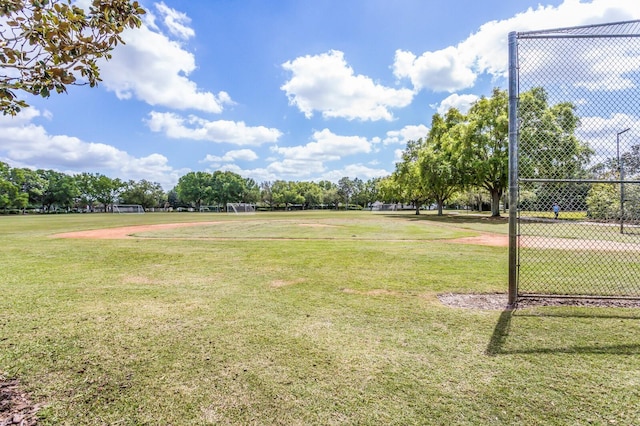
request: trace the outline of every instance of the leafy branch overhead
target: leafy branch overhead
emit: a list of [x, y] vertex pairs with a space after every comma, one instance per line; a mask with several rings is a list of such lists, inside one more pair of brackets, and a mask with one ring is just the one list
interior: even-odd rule
[[88, 11], [75, 5], [69, 0], [0, 0], [0, 108], [3, 114], [15, 115], [28, 105], [19, 91], [48, 98], [52, 92], [65, 93], [68, 85], [88, 85], [94, 87], [101, 81], [97, 60], [101, 58], [110, 59], [113, 48], [119, 43], [124, 43], [120, 35], [126, 28], [139, 28], [142, 22], [140, 16], [145, 13], [137, 1], [119, 0], [93, 0]]

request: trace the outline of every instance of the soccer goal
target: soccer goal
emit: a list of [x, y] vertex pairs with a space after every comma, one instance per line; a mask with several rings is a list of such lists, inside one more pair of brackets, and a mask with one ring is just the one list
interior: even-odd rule
[[396, 204], [388, 204], [377, 202], [371, 206], [371, 211], [374, 212], [394, 212], [398, 210], [398, 205]]
[[255, 213], [255, 206], [254, 204], [246, 203], [227, 203], [227, 213], [233, 213], [237, 214], [244, 213]]
[[113, 207], [112, 212], [115, 213], [136, 213], [141, 214], [145, 213], [145, 212], [144, 208], [140, 205], [134, 204], [114, 204]]

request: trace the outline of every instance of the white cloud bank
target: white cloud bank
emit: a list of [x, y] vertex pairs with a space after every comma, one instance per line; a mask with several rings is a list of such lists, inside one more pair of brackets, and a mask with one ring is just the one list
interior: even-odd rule
[[184, 171], [174, 169], [168, 165], [168, 160], [165, 156], [155, 153], [142, 157], [135, 157], [112, 146], [101, 143], [86, 142], [76, 137], [64, 135], [51, 135], [41, 126], [33, 123], [32, 120], [43, 115], [34, 107], [25, 110], [16, 117], [0, 116], [0, 152], [15, 166], [22, 167], [51, 169], [69, 173], [92, 172], [104, 174], [115, 178], [139, 180], [144, 179], [160, 183], [165, 189], [172, 188]]
[[[566, 0], [558, 6], [540, 6], [536, 9], [530, 8], [526, 11], [506, 20], [489, 22], [481, 26], [479, 30], [457, 45], [448, 47], [435, 51], [429, 51], [418, 54], [400, 49], [396, 51], [393, 68], [395, 76], [400, 79], [409, 79], [416, 90], [430, 90], [436, 92], [453, 92], [472, 87], [480, 75], [486, 73], [497, 78], [505, 77], [507, 73], [508, 34], [513, 31], [530, 31], [628, 20], [640, 18], [640, 9], [635, 1], [623, 0], [594, 0], [587, 2], [576, 0]], [[598, 88], [598, 83], [591, 80], [587, 84]], [[597, 72], [597, 63], [592, 69]]]
[[315, 111], [321, 112], [324, 118], [334, 118], [338, 117], [350, 120], [358, 119], [365, 121], [390, 120], [394, 118], [391, 109], [405, 107], [411, 103], [414, 95], [413, 91], [406, 89], [395, 89], [376, 84], [371, 78], [361, 75], [356, 75], [344, 58], [343, 52], [333, 50], [325, 54], [299, 57], [282, 65], [284, 69], [291, 72], [292, 76], [281, 88], [286, 94], [289, 99], [290, 104], [295, 106], [308, 118], [312, 117]]
[[[112, 60], [100, 62], [101, 74], [105, 88], [114, 92], [119, 99], [128, 99], [134, 97], [153, 106], [163, 106], [180, 110], [193, 109], [211, 113], [221, 113], [224, 105], [233, 103], [230, 96], [222, 90], [217, 94], [198, 88], [196, 83], [187, 77], [196, 69], [195, 57], [178, 42], [170, 39], [160, 31], [156, 23], [156, 17], [150, 13], [145, 17], [142, 28], [126, 30], [123, 35], [126, 44], [116, 46]], [[190, 22], [187, 16], [168, 7], [163, 3], [158, 3], [156, 8], [169, 33], [185, 41], [196, 34], [187, 24]]]
[[261, 126], [251, 127], [242, 122], [223, 120], [210, 121], [191, 115], [186, 118], [174, 113], [163, 113], [152, 111], [145, 122], [152, 131], [165, 133], [167, 137], [174, 139], [183, 139], [202, 140], [214, 142], [256, 146], [263, 144], [277, 141], [283, 135], [278, 129]]
[[391, 131], [387, 131], [387, 137], [383, 141], [384, 145], [395, 144], [399, 144], [406, 145], [407, 142], [411, 140], [417, 140], [421, 138], [425, 138], [429, 132], [429, 128], [427, 126], [420, 124], [422, 125], [410, 125], [406, 126], [399, 130]]
[[464, 114], [468, 112], [470, 108], [479, 98], [478, 96], [471, 94], [459, 95], [454, 93], [443, 100], [441, 102], [437, 107], [437, 112], [441, 115], [445, 115], [449, 109], [454, 108]]

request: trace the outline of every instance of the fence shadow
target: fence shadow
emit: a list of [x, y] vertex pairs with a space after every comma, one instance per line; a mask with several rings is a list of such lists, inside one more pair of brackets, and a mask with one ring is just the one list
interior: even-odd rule
[[502, 353], [502, 349], [509, 334], [513, 313], [513, 309], [505, 309], [501, 314], [495, 327], [485, 353], [490, 356], [495, 356]]
[[640, 343], [616, 344], [611, 345], [605, 342], [595, 345], [575, 345], [539, 347], [535, 348], [511, 349], [505, 349], [506, 344], [512, 328], [512, 324], [514, 317], [518, 318], [535, 317], [576, 318], [600, 318], [604, 320], [609, 319], [623, 319], [640, 320], [640, 314], [627, 315], [603, 314], [560, 313], [556, 312], [550, 313], [530, 313], [519, 311], [515, 309], [506, 309], [501, 314], [497, 322], [492, 335], [485, 351], [486, 355], [491, 356], [521, 354], [601, 354], [624, 355], [640, 355]]

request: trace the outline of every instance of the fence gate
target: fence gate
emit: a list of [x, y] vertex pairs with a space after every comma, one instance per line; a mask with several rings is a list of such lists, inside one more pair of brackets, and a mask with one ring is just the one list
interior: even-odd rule
[[640, 20], [608, 24], [509, 34], [510, 205], [509, 298], [512, 304], [520, 298], [539, 295], [577, 297], [640, 298]]

